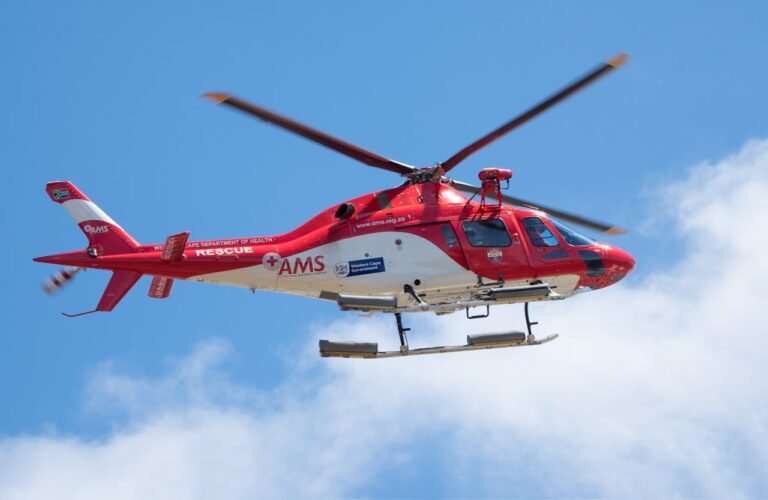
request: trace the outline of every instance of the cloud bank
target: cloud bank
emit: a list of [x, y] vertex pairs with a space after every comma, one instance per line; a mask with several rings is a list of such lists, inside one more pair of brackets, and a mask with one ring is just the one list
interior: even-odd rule
[[[633, 286], [619, 285], [558, 303], [531, 306], [544, 331], [560, 331], [561, 338], [547, 346], [430, 357], [387, 360], [320, 360], [316, 353], [316, 338], [336, 338], [335, 332], [347, 332], [346, 337], [396, 344], [391, 318], [344, 319], [312, 331], [293, 374], [272, 391], [261, 391], [238, 384], [226, 375], [232, 347], [217, 338], [197, 346], [163, 376], [153, 379], [120, 373], [107, 364], [97, 369], [86, 391], [90, 409], [117, 418], [114, 430], [100, 440], [61, 434], [13, 436], [0, 439], [0, 498], [19, 499], [53, 498], [227, 498], [373, 496], [474, 496], [747, 497], [768, 495], [768, 337], [764, 291], [768, 275], [768, 141], [750, 141], [734, 156], [692, 168], [685, 179], [663, 190], [654, 209], [667, 212], [665, 231], [685, 244], [684, 258]], [[492, 331], [521, 325], [519, 308], [498, 308], [489, 320], [468, 322], [460, 316], [408, 318], [413, 327], [412, 346], [461, 342], [467, 332]]]

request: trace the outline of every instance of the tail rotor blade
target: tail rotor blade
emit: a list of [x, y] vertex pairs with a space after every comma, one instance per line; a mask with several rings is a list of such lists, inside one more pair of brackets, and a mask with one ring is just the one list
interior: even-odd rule
[[43, 282], [41, 286], [44, 292], [49, 295], [53, 295], [59, 291], [74, 278], [76, 274], [84, 270], [83, 268], [71, 267], [63, 268], [52, 274]]

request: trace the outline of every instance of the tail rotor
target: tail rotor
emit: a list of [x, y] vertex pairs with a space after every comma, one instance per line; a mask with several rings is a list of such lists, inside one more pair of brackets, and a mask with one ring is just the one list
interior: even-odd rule
[[48, 277], [41, 285], [42, 290], [47, 294], [52, 296], [59, 292], [66, 285], [80, 272], [84, 270], [84, 268], [74, 267], [65, 267], [67, 268], [62, 268]]

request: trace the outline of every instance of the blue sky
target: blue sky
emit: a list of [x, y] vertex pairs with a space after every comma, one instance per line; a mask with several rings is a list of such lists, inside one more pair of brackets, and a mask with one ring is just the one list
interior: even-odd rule
[[[204, 3], [173, 2], [123, 6], [101, 2], [13, 2], [0, 6], [0, 90], [3, 96], [0, 159], [6, 171], [6, 208], [0, 215], [4, 237], [3, 347], [0, 351], [0, 439], [41, 436], [73, 436], [86, 442], [110, 442], [117, 429], [133, 429], [155, 417], [151, 409], [102, 402], [120, 398], [98, 386], [98, 379], [116, 377], [162, 387], [186, 363], [214, 344], [227, 353], [211, 373], [239, 391], [258, 394], [259, 404], [204, 390], [206, 405], [238, 408], [256, 420], [297, 406], [306, 414], [317, 409], [316, 394], [343, 389], [349, 375], [386, 381], [386, 368], [345, 367], [310, 356], [318, 333], [333, 330], [335, 338], [389, 329], [380, 322], [360, 323], [330, 305], [301, 298], [177, 282], [170, 300], [147, 299], [148, 280], [140, 282], [114, 312], [70, 320], [58, 313], [92, 309], [109, 276], [92, 271], [79, 276], [65, 292], [52, 299], [39, 292], [39, 283], [56, 268], [31, 262], [31, 257], [81, 248], [85, 240], [64, 211], [49, 201], [42, 188], [49, 180], [70, 179], [142, 243], [161, 242], [167, 235], [189, 229], [194, 240], [281, 233], [342, 199], [399, 183], [395, 175], [369, 168], [303, 140], [198, 98], [205, 91], [227, 90], [391, 158], [424, 167], [441, 160], [620, 50], [631, 54], [630, 64], [461, 164], [453, 176], [471, 183], [480, 167], [511, 167], [513, 193], [632, 228], [631, 234], [611, 241], [635, 255], [639, 264], [624, 286], [637, 291], [695, 260], [701, 243], [680, 218], [688, 209], [681, 199], [701, 208], [717, 199], [729, 183], [695, 186], [690, 168], [703, 162], [762, 173], [760, 161], [726, 162], [750, 139], [768, 138], [768, 72], [762, 63], [768, 50], [765, 3], [648, 2], [631, 6], [601, 2], [388, 2]], [[436, 424], [408, 443], [395, 439], [382, 460], [370, 459], [368, 470], [403, 480], [384, 484], [366, 480], [342, 490], [309, 490], [332, 495], [419, 496], [510, 494], [498, 486], [499, 462], [481, 472], [470, 467], [483, 459], [470, 454], [464, 477], [448, 474], [449, 464], [469, 438], [435, 415]], [[549, 481], [530, 473], [520, 478], [522, 495], [565, 493], [597, 495], [621, 492], [593, 479]], [[592, 323], [600, 325], [605, 306], [623, 307], [622, 292], [604, 291], [569, 306], [547, 305], [541, 323], [564, 321], [565, 311], [596, 307]], [[546, 373], [558, 370], [542, 351], [506, 355]], [[527, 442], [519, 451], [503, 450], [510, 463], [525, 467], [526, 456], [548, 457], [548, 450]], [[742, 470], [747, 495], [767, 486], [747, 465]], [[670, 486], [668, 491], [707, 495], [715, 491], [697, 483]], [[177, 394], [172, 383], [169, 398], [184, 401], [173, 410], [197, 408], [195, 398]], [[431, 407], [410, 401], [420, 420], [430, 415]], [[465, 366], [448, 358], [421, 366]], [[433, 337], [438, 324], [414, 318]], [[683, 187], [679, 197], [664, 191], [669, 184]], [[735, 302], [729, 314], [744, 316], [743, 304]], [[692, 195], [705, 188], [715, 195], [705, 200]], [[760, 273], [746, 272], [744, 282], [757, 283]], [[512, 308], [510, 321], [519, 322], [519, 311]], [[361, 417], [360, 426], [381, 424]]]

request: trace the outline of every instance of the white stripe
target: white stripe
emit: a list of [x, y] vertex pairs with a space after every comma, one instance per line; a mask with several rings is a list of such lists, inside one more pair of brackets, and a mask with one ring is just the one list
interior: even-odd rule
[[119, 227], [107, 214], [91, 201], [75, 199], [63, 202], [63, 205], [78, 224], [85, 221], [92, 220], [97, 220], [112, 224]]

